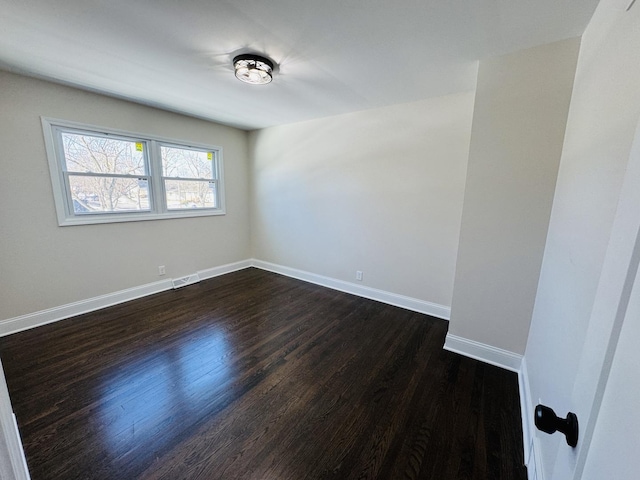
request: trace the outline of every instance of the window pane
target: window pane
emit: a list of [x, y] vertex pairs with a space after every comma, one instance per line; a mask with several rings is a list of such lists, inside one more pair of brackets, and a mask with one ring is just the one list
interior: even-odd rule
[[62, 136], [66, 167], [68, 172], [138, 175], [146, 175], [144, 152], [144, 143], [125, 140], [62, 132]]
[[165, 189], [168, 209], [186, 209], [209, 208], [217, 208], [217, 200], [216, 183], [211, 181], [195, 181], [173, 180], [165, 180]]
[[192, 178], [214, 179], [213, 162], [214, 156], [213, 152], [199, 151], [173, 147], [161, 146], [161, 153], [163, 169], [163, 176], [168, 177]]
[[69, 180], [72, 197], [74, 214], [83, 214], [130, 211], [150, 211], [148, 180], [144, 178], [137, 179], [133, 178], [78, 176], [70, 175]]

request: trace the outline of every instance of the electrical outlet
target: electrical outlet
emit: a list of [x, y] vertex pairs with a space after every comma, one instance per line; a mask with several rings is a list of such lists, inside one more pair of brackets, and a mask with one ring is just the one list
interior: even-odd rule
[[363, 272], [361, 271], [356, 271], [356, 280], [361, 281], [363, 280]]
[[158, 275], [161, 276], [166, 274], [165, 266], [163, 265], [162, 265], [158, 267]]

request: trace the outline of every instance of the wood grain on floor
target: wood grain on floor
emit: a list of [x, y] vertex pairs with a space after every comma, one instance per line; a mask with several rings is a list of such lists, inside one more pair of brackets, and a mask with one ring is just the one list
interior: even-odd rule
[[0, 352], [32, 479], [262, 479], [449, 479], [526, 480], [516, 374], [442, 350], [448, 323], [438, 319], [256, 269], [246, 269], [174, 291], [169, 291], [2, 338]]

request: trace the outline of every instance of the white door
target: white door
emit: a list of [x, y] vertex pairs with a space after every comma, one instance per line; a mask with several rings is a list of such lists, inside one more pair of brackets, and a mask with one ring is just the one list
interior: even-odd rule
[[29, 480], [29, 475], [14, 415], [12, 410], [7, 387], [1, 363], [0, 364], [0, 479], [13, 480]]
[[637, 479], [640, 474], [640, 416], [636, 413], [640, 400], [640, 350], [637, 343], [640, 338], [640, 274], [636, 274], [635, 281], [610, 371], [588, 452], [585, 458], [586, 464], [581, 466], [583, 479], [588, 480], [611, 479], [623, 480], [628, 479]]
[[[529, 469], [536, 469], [537, 480], [628, 480], [640, 478], [640, 414], [637, 408], [640, 403], [640, 351], [637, 347], [638, 336], [629, 344], [629, 338], [621, 336], [621, 332], [630, 335], [639, 330], [638, 306], [640, 286], [637, 281], [640, 256], [640, 128], [638, 124], [622, 184], [610, 186], [610, 194], [619, 194], [613, 222], [607, 226], [591, 225], [591, 231], [608, 240], [599, 276], [590, 291], [584, 286], [574, 288], [576, 292], [592, 292], [575, 301], [566, 294], [573, 286], [563, 288], [563, 283], [580, 283], [580, 262], [571, 257], [571, 253], [586, 246], [590, 240], [571, 235], [570, 228], [557, 228], [551, 245], [545, 279], [541, 280], [538, 294], [543, 300], [536, 308], [526, 355], [533, 395], [534, 405], [538, 400], [554, 409], [562, 418], [569, 410], [577, 414], [580, 427], [579, 441], [576, 448], [569, 448], [560, 432], [550, 436], [537, 431], [537, 465], [531, 464]], [[589, 310], [587, 327], [583, 328], [576, 322], [584, 303]], [[573, 172], [562, 180], [564, 189], [573, 188], [571, 182], [579, 183], [581, 179]], [[628, 476], [610, 475], [615, 467], [620, 472], [629, 471]], [[613, 424], [625, 426], [614, 434], [610, 431]], [[546, 314], [555, 315], [553, 321], [544, 320]], [[564, 278], [559, 278], [564, 272], [571, 272]], [[582, 217], [582, 224], [590, 222]]]
[[[640, 399], [632, 398], [634, 407], [627, 412], [627, 428], [608, 438], [601, 438], [608, 428], [604, 425], [614, 409], [620, 409], [625, 402], [629, 406], [627, 394], [621, 400], [620, 405], [616, 406], [610, 402], [603, 403], [603, 399], [609, 394], [609, 378], [620, 376], [629, 360], [637, 364], [640, 360], [638, 350], [619, 349], [622, 331], [631, 332], [638, 322], [636, 307], [640, 287], [636, 282], [640, 260], [640, 123], [635, 137], [603, 267], [572, 396], [572, 403], [581, 414], [582, 440], [576, 453], [558, 456], [556, 463], [556, 478], [608, 478], [620, 480], [639, 478], [637, 470], [632, 476], [624, 477], [613, 476], [593, 477], [591, 473], [601, 467], [608, 469], [638, 461], [640, 450], [633, 456], [603, 458], [598, 450], [604, 442], [610, 446], [618, 445], [617, 452], [625, 452], [630, 445], [638, 443], [638, 430], [630, 428], [633, 424], [640, 428], [640, 415], [637, 411]], [[629, 395], [640, 387], [640, 370], [627, 371]], [[633, 354], [636, 360], [627, 357], [623, 363], [619, 356]], [[600, 462], [592, 461], [600, 456]], [[616, 356], [618, 360], [613, 368]], [[571, 471], [572, 476], [565, 475]]]
[[[539, 480], [627, 480], [640, 478], [639, 469], [627, 477], [622, 473], [628, 465], [638, 464], [640, 452], [638, 445], [640, 415], [636, 406], [622, 412], [625, 406], [640, 405], [640, 398], [627, 399], [639, 390], [640, 372], [631, 366], [638, 364], [640, 354], [628, 347], [628, 337], [638, 319], [635, 305], [638, 288], [635, 282], [640, 254], [638, 235], [640, 224], [640, 86], [640, 1], [631, 6], [631, 0], [601, 0], [582, 38], [548, 235], [523, 367], [524, 389], [528, 394], [524, 408], [543, 403], [563, 417], [570, 411], [577, 414], [581, 428], [577, 448], [569, 447], [561, 433], [550, 435], [533, 430], [535, 462], [529, 466]], [[621, 422], [621, 414], [627, 427], [613, 435], [608, 425]], [[634, 454], [628, 454], [628, 448], [635, 445]], [[620, 398], [614, 403], [611, 398], [614, 393]]]

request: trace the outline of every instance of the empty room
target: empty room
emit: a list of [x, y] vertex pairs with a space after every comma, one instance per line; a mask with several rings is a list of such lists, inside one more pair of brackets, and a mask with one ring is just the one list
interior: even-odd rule
[[0, 479], [387, 479], [632, 480], [640, 469], [640, 375], [640, 279], [640, 9], [635, 0], [454, 1], [192, 1], [6, 0], [0, 12], [0, 362]]

